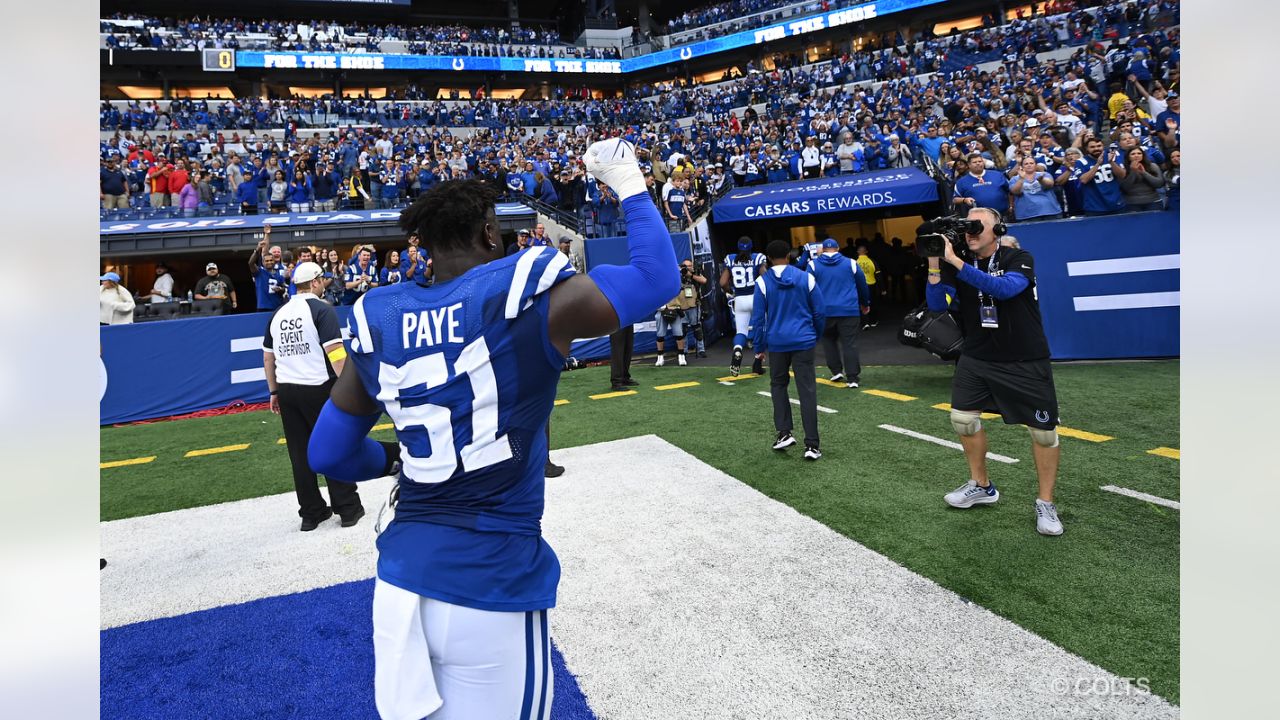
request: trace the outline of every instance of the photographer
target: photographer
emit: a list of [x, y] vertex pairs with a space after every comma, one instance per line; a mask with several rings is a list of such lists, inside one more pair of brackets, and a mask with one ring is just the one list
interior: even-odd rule
[[694, 341], [697, 357], [702, 358], [706, 357], [703, 329], [701, 322], [702, 309], [701, 300], [705, 293], [705, 289], [708, 278], [698, 272], [692, 260], [683, 260], [681, 267], [682, 294], [690, 284], [693, 291], [693, 306], [686, 311], [685, 318], [688, 329], [694, 336]]
[[943, 498], [951, 507], [964, 508], [997, 502], [1000, 493], [989, 480], [986, 465], [987, 439], [979, 418], [983, 409], [995, 409], [1008, 424], [1022, 424], [1029, 427], [1040, 489], [1035, 504], [1038, 533], [1057, 536], [1063, 532], [1053, 500], [1060, 451], [1056, 430], [1058, 410], [1047, 341], [1045, 337], [1035, 289], [1034, 260], [1025, 250], [1001, 246], [997, 238], [1006, 231], [998, 211], [975, 207], [963, 229], [967, 261], [959, 256], [950, 239], [942, 244], [942, 261], [955, 270], [944, 283], [938, 257], [928, 257], [929, 275], [926, 295], [930, 311], [939, 312], [955, 306], [964, 335], [962, 353], [953, 376], [951, 422], [961, 439], [972, 479]]
[[[686, 332], [685, 322], [689, 319], [689, 312], [696, 312], [699, 300], [699, 291], [697, 284], [706, 282], [706, 277], [695, 276], [691, 260], [681, 265], [681, 289], [675, 298], [658, 310], [656, 315], [657, 327], [657, 359], [654, 367], [662, 367], [665, 363], [664, 345], [668, 329], [676, 336], [678, 365], [683, 366], [687, 365], [685, 344]], [[695, 277], [702, 278], [699, 282]]]

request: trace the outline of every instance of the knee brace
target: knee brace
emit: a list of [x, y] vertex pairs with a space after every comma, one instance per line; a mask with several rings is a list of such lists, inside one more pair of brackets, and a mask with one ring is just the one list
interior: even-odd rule
[[1058, 447], [1059, 443], [1058, 435], [1055, 429], [1044, 430], [1030, 427], [1027, 427], [1035, 444], [1047, 448], [1051, 448]]
[[981, 419], [980, 420], [981, 413], [977, 411], [961, 411], [952, 409], [950, 415], [951, 422], [955, 431], [962, 436], [970, 436], [975, 435], [982, 430]]

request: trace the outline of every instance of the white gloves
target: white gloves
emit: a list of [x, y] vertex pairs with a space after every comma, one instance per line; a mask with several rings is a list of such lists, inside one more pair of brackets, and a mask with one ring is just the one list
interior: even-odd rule
[[615, 191], [620, 201], [628, 197], [648, 192], [647, 187], [632, 145], [622, 138], [612, 138], [594, 143], [588, 149], [583, 158], [587, 171], [599, 181], [606, 184]]

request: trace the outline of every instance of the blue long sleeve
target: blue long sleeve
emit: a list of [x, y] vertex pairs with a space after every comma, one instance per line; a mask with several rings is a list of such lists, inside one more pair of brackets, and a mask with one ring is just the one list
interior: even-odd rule
[[957, 275], [958, 279], [969, 284], [999, 300], [1006, 300], [1014, 297], [1026, 289], [1029, 285], [1029, 279], [1020, 273], [1008, 271], [1002, 276], [992, 276], [966, 264]]
[[680, 274], [670, 235], [656, 207], [647, 194], [637, 194], [624, 199], [622, 205], [625, 211], [630, 265], [603, 265], [592, 269], [589, 274], [614, 308], [621, 328], [651, 318], [657, 309], [672, 299], [680, 290]]
[[767, 310], [766, 306], [767, 302], [766, 296], [757, 284], [754, 290], [752, 315], [750, 320], [751, 332], [751, 339], [755, 352], [767, 352], [767, 336], [765, 323]]
[[819, 340], [825, 332], [826, 308], [826, 303], [820, 287], [815, 282], [810, 289], [810, 303], [814, 330]]
[[323, 407], [309, 440], [307, 451], [309, 465], [313, 471], [335, 480], [350, 482], [364, 481], [384, 476], [392, 461], [384, 445], [368, 437], [369, 432], [380, 417], [380, 412], [365, 416], [352, 415], [338, 408], [329, 399]]
[[940, 283], [926, 285], [926, 300], [929, 311], [934, 312], [941, 312], [947, 310], [950, 303], [948, 299], [954, 300], [956, 296], [956, 291], [953, 286]]

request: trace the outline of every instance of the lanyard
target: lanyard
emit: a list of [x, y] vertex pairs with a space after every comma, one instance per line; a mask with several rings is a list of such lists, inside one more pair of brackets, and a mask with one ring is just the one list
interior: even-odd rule
[[[998, 258], [999, 246], [992, 255], [988, 267], [987, 274], [994, 275], [998, 270]], [[978, 289], [977, 296], [980, 304], [987, 305], [986, 297], [981, 289]], [[975, 257], [973, 264], [975, 270], [981, 271], [978, 266], [978, 258]], [[994, 299], [991, 299], [991, 304], [994, 304]]]

